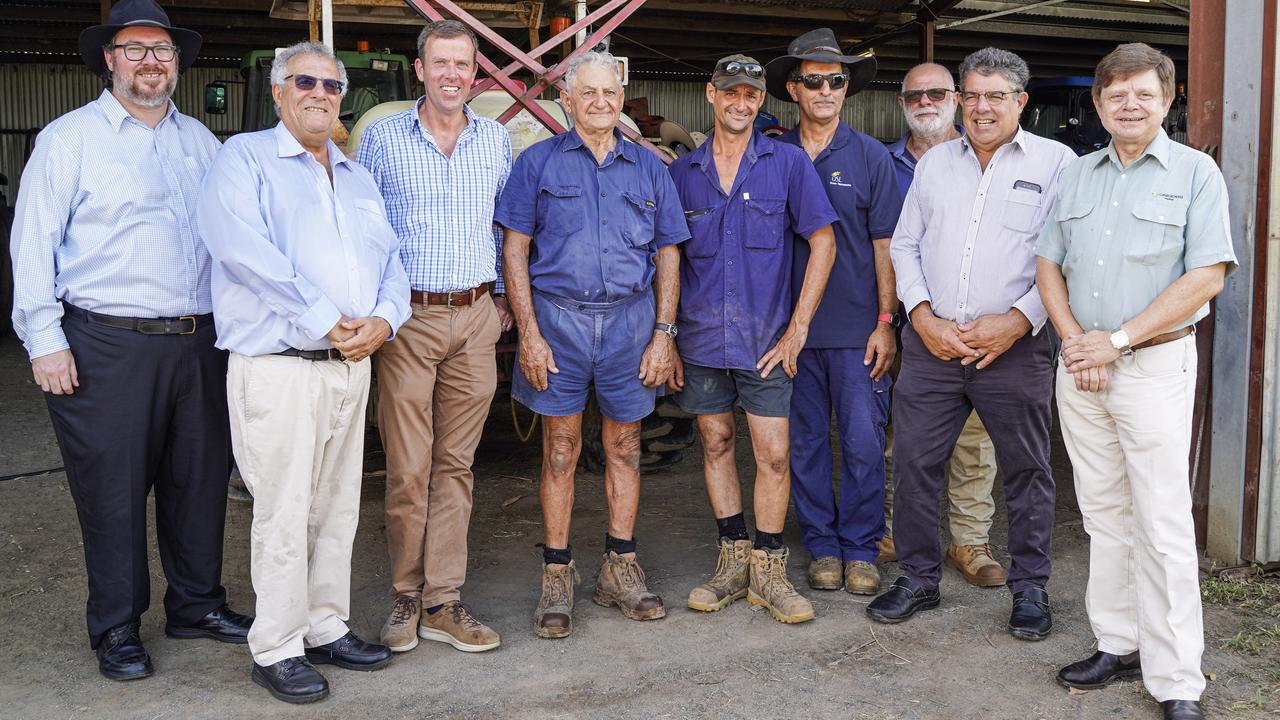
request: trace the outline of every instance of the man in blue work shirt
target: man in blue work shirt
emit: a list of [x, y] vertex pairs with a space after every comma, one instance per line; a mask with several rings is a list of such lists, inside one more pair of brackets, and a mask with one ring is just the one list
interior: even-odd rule
[[[839, 117], [846, 96], [866, 87], [876, 72], [876, 60], [867, 56], [843, 56], [833, 31], [824, 27], [794, 39], [787, 53], [767, 65], [767, 88], [780, 100], [799, 103], [800, 125], [778, 140], [801, 147], [812, 160], [839, 219], [834, 227], [838, 250], [828, 284], [797, 365], [790, 419], [791, 463], [797, 519], [811, 560], [806, 579], [814, 589], [847, 591], [856, 594], [874, 594], [879, 588], [876, 544], [883, 532], [884, 446], [889, 409], [890, 366], [896, 353], [897, 302], [889, 244], [901, 205], [889, 153], [880, 142], [845, 125]], [[830, 419], [834, 408], [843, 463], [838, 498], [833, 488]], [[810, 254], [808, 244], [796, 242], [791, 286], [797, 300]]]
[[[714, 612], [741, 598], [769, 609], [775, 619], [789, 624], [813, 619], [813, 606], [794, 589], [786, 575], [787, 550], [781, 539], [790, 492], [789, 420], [792, 379], [834, 260], [835, 240], [831, 225], [837, 219], [810, 159], [798, 148], [766, 138], [752, 128], [765, 96], [765, 71], [757, 61], [742, 54], [720, 59], [706, 88], [706, 98], [714, 107], [715, 130], [709, 140], [670, 167], [692, 233], [681, 268], [680, 345], [684, 384], [676, 403], [697, 417], [704, 450], [705, 479], [719, 534], [719, 557], [715, 576], [689, 593], [689, 608]], [[747, 533], [735, 460], [735, 403], [746, 411], [757, 466], [754, 502], [757, 537], [753, 547]], [[808, 238], [811, 251], [796, 298], [792, 301], [792, 257], [796, 234]]]
[[570, 62], [561, 99], [573, 119], [574, 130], [531, 146], [519, 156], [500, 199], [494, 220], [505, 227], [504, 272], [510, 303], [520, 331], [519, 371], [513, 379], [512, 396], [543, 417], [543, 463], [540, 492], [546, 532], [542, 594], [534, 616], [535, 634], [545, 638], [566, 637], [572, 630], [573, 585], [578, 577], [568, 544], [576, 465], [581, 445], [581, 421], [592, 383], [602, 415], [609, 519], [605, 555], [593, 597], [598, 604], [618, 607], [628, 619], [649, 620], [666, 616], [661, 598], [648, 591], [637, 557], [633, 529], [638, 508], [640, 421], [654, 409], [657, 388], [668, 381], [675, 363], [675, 319], [679, 290], [679, 244], [689, 237], [672, 182], [657, 156], [625, 140], [616, 128], [624, 99], [617, 59], [605, 52], [587, 52]]

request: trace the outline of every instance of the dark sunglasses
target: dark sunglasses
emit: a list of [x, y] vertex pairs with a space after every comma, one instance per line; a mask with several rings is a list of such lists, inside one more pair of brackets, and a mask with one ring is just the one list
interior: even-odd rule
[[334, 79], [320, 79], [304, 74], [295, 74], [284, 77], [285, 82], [292, 79], [294, 84], [297, 89], [304, 92], [308, 92], [314, 89], [319, 82], [322, 85], [326, 94], [331, 95], [342, 95], [345, 85], [342, 81]]
[[733, 76], [742, 74], [752, 78], [760, 78], [764, 77], [765, 73], [764, 69], [761, 65], [752, 63], [744, 63], [734, 60], [719, 63], [716, 68], [713, 74]]
[[931, 88], [927, 89], [913, 90], [901, 92], [900, 95], [908, 104], [915, 104], [919, 103], [923, 96], [927, 95], [930, 100], [935, 103], [943, 101], [949, 93], [954, 92], [954, 90], [943, 88]]
[[831, 90], [837, 90], [844, 87], [849, 78], [848, 73], [842, 73], [822, 74], [816, 74], [796, 75], [792, 77], [792, 81], [802, 83], [807, 89], [814, 90], [820, 90], [825, 82], [830, 86]]

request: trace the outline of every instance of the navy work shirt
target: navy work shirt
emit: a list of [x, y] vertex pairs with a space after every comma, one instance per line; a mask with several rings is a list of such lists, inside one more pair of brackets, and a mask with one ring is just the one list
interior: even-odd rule
[[678, 317], [680, 354], [686, 362], [721, 369], [754, 369], [759, 358], [777, 343], [790, 320], [792, 304], [791, 269], [795, 233], [806, 238], [837, 219], [808, 156], [796, 146], [780, 143], [755, 131], [742, 158], [730, 193], [723, 192], [712, 154], [713, 137], [674, 162], [670, 168], [693, 237], [684, 246], [685, 259], [681, 264], [681, 298]]
[[[901, 208], [901, 201], [890, 155], [884, 144], [840, 122], [830, 143], [813, 162], [839, 220], [833, 226], [837, 248], [835, 260], [822, 300], [811, 323], [806, 343], [806, 348], [863, 348], [876, 326], [879, 308], [873, 239], [891, 239]], [[792, 300], [798, 300], [810, 252], [808, 242], [796, 242], [792, 272]], [[803, 148], [798, 128], [778, 137], [779, 141]]]
[[653, 279], [657, 249], [690, 238], [675, 188], [661, 160], [650, 152], [626, 141], [616, 129], [617, 147], [599, 164], [576, 130], [539, 142], [523, 151], [516, 161], [495, 210], [495, 223], [532, 237], [529, 271], [532, 286], [542, 293], [585, 302], [613, 302], [648, 289]]

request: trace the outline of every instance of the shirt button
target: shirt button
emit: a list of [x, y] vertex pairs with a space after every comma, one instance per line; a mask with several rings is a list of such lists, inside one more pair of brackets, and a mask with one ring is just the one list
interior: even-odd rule
[[600, 194], [600, 197], [605, 198], [603, 197], [607, 197], [607, 195], [603, 190]]
[[1104, 264], [1104, 261], [1100, 259], [1097, 262], [1097, 264], [1101, 266], [1102, 265]]
[[735, 291], [731, 290], [727, 291], [727, 293], [728, 296], [733, 296], [735, 295]]
[[1118, 202], [1113, 201], [1113, 206], [1118, 206]]
[[606, 249], [603, 249], [603, 253], [605, 254], [609, 253], [609, 249], [608, 248], [604, 248]]
[[1122, 179], [1127, 179], [1127, 175], [1125, 174], [1123, 174], [1119, 177]]
[[727, 265], [732, 266], [734, 263], [734, 261], [732, 260], [728, 260], [727, 263]]
[[730, 230], [726, 230], [726, 235], [732, 235], [732, 231]]
[[1106, 229], [1104, 234], [1109, 236], [1110, 235], [1112, 234], [1111, 230], [1108, 229], [1107, 231]]
[[1162, 221], [1166, 218], [1162, 215], [1158, 215], [1158, 220]]
[[1093, 327], [1097, 328], [1098, 327], [1098, 323], [1094, 322], [1096, 323], [1093, 323]]
[[603, 219], [602, 221], [602, 225], [606, 225], [608, 224], [608, 220], [607, 219]]
[[1099, 296], [1099, 293], [1097, 292], [1093, 292], [1092, 295], [1095, 298]]

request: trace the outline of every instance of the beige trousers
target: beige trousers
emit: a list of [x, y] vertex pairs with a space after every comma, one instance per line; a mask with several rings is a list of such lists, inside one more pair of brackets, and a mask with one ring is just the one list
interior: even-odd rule
[[1056, 384], [1057, 400], [1064, 441], [1073, 466], [1077, 499], [1090, 540], [1090, 569], [1085, 605], [1100, 651], [1119, 654], [1140, 650], [1144, 684], [1157, 702], [1176, 699], [1198, 700], [1206, 684], [1200, 666], [1203, 645], [1203, 625], [1188, 465], [1196, 370], [1195, 337], [1189, 337], [1140, 351], [1112, 363], [1107, 389], [1099, 394], [1077, 391], [1073, 378], [1059, 366]]
[[365, 411], [370, 379], [370, 362], [315, 361], [272, 355], [252, 357], [231, 353], [227, 378], [232, 442], [236, 463], [254, 500], [251, 534], [251, 579], [257, 597], [255, 619], [247, 640], [255, 662], [263, 667], [304, 653], [304, 647], [326, 644], [346, 635], [350, 608], [351, 553], [358, 520], [362, 471]]
[[391, 594], [420, 595], [424, 608], [459, 599], [466, 574], [473, 482], [472, 464], [496, 387], [495, 345], [501, 330], [492, 298], [486, 293], [474, 305], [461, 307], [414, 304], [412, 317], [398, 332], [396, 338], [377, 353], [379, 427], [387, 457], [385, 506], [388, 548], [391, 564]]
[[[994, 446], [976, 412], [972, 412], [963, 428], [947, 467], [949, 508], [949, 526], [953, 544], [959, 545], [979, 545], [988, 543], [995, 507], [992, 494], [996, 473]], [[885, 498], [886, 536], [892, 536], [893, 475], [892, 470], [892, 424], [886, 430], [885, 458], [886, 462], [886, 485]]]

